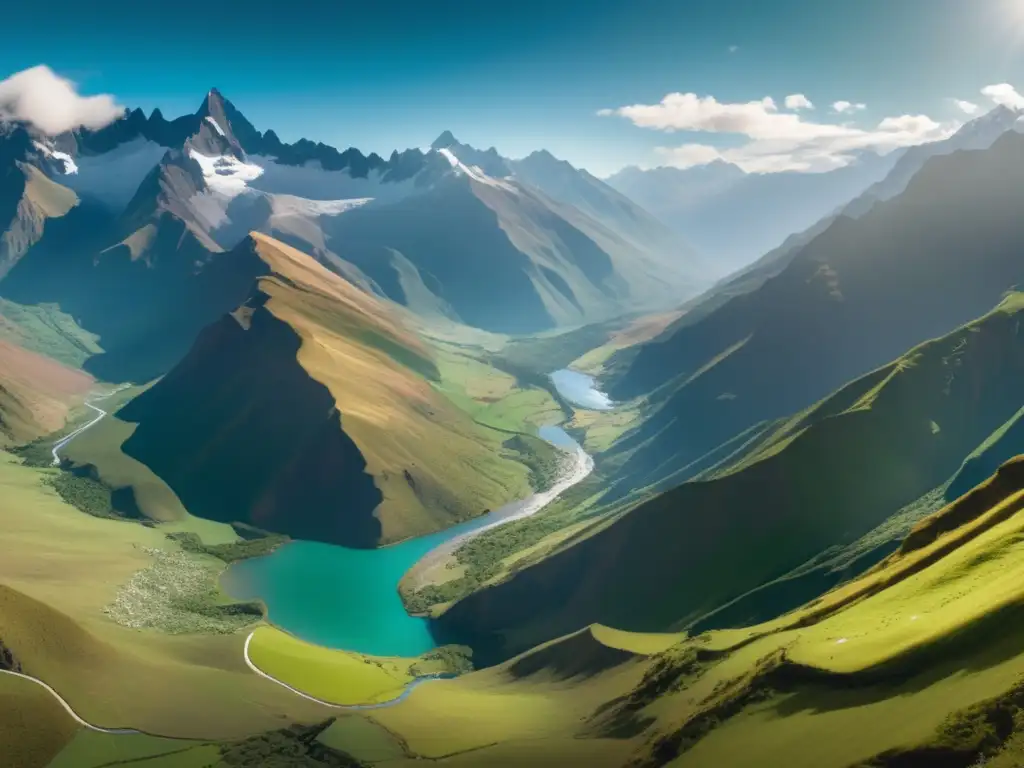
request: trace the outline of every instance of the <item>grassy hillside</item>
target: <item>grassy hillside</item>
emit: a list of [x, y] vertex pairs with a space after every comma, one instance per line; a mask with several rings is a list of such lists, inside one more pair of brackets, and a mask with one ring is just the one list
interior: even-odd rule
[[1011, 200], [1024, 177], [1024, 137], [1009, 131], [989, 150], [957, 153], [931, 159], [900, 196], [880, 204], [856, 220], [841, 216], [799, 248], [785, 268], [753, 291], [734, 296], [709, 313], [683, 317], [670, 330], [642, 348], [623, 366], [613, 367], [610, 394], [616, 400], [647, 393], [656, 407], [643, 426], [614, 448], [630, 489], [658, 483], [754, 424], [783, 417], [808, 406], [847, 381], [885, 363], [916, 343], [949, 332], [994, 305], [1005, 291], [1024, 280], [1019, 253], [1024, 227]]
[[[536, 647], [496, 667], [421, 686], [399, 706], [365, 712], [326, 711], [317, 725], [299, 727], [282, 724], [245, 740], [169, 741], [151, 737], [82, 735], [65, 748], [54, 765], [96, 768], [109, 762], [187, 768], [236, 765], [237, 756], [260, 754], [267, 765], [288, 755], [305, 755], [306, 765], [412, 765], [430, 759], [457, 766], [586, 765], [610, 768], [624, 766], [794, 766], [802, 768], [926, 765], [1016, 765], [1022, 755], [1020, 682], [1024, 669], [1019, 598], [1024, 532], [1024, 463], [1017, 459], [980, 487], [921, 523], [900, 550], [858, 579], [779, 619], [756, 626], [697, 635], [636, 634], [596, 624]], [[300, 686], [323, 686], [338, 662], [339, 653], [319, 650], [296, 658], [308, 668]]]
[[846, 386], [817, 405], [761, 433], [740, 456], [700, 481], [688, 483], [612, 515], [576, 534], [544, 558], [454, 604], [439, 620], [442, 629], [463, 637], [473, 637], [487, 657], [506, 655], [579, 626], [599, 622], [637, 631], [657, 631], [682, 626], [754, 588], [784, 574], [830, 548], [851, 544], [905, 506], [952, 477], [965, 457], [1019, 410], [1019, 379], [1024, 371], [1024, 350], [1017, 329], [1024, 301], [1015, 293], [989, 315], [949, 335], [917, 347], [893, 363]]
[[[309, 257], [264, 236], [253, 236], [253, 249], [270, 273], [259, 281], [250, 301], [205, 330], [189, 354], [172, 372], [118, 413], [119, 419], [139, 424], [123, 446], [126, 454], [144, 464], [166, 482], [192, 514], [224, 522], [245, 522], [296, 537], [370, 547], [445, 527], [529, 494], [535, 454], [543, 456], [544, 445], [532, 435], [531, 419], [546, 408], [551, 399], [544, 391], [526, 392], [515, 386], [515, 380], [473, 360], [465, 350], [436, 348], [412, 330], [402, 308], [370, 296], [330, 272]], [[516, 432], [526, 432], [527, 457], [504, 446]], [[494, 390], [490, 398], [471, 393], [481, 377]]]
[[97, 342], [99, 338], [81, 328], [70, 315], [63, 312], [56, 305], [25, 306], [0, 298], [0, 339], [6, 340], [72, 367], [80, 368], [89, 357], [102, 352]]
[[73, 737], [79, 727], [52, 696], [38, 685], [26, 680], [0, 674], [0, 742], [3, 746], [4, 759], [7, 764], [21, 768], [45, 768], [50, 762]]
[[48, 358], [0, 338], [0, 446], [29, 442], [42, 435], [60, 429], [64, 424], [71, 406], [81, 402], [94, 383], [92, 377]]
[[951, 500], [959, 497], [991, 475], [1005, 461], [1024, 452], [1024, 407], [1009, 419], [982, 444], [966, 458], [962, 466], [950, 484], [945, 497]]
[[[79, 714], [97, 725], [136, 728], [161, 735], [227, 739], [238, 738], [278, 727], [282, 717], [292, 722], [313, 722], [323, 717], [324, 710], [249, 672], [241, 657], [246, 634], [214, 634], [180, 626], [194, 608], [187, 598], [205, 598], [205, 590], [216, 589], [214, 560], [185, 554], [160, 531], [136, 523], [101, 519], [80, 512], [63, 502], [45, 482], [52, 470], [24, 467], [8, 454], [0, 453], [0, 519], [4, 527], [0, 543], [0, 637], [28, 674], [42, 678], [64, 696]], [[135, 597], [167, 626], [179, 625], [177, 633], [132, 627], [131, 615], [116, 609], [127, 597]], [[169, 601], [147, 586], [161, 555], [174, 555], [169, 568], [162, 565], [161, 585], [171, 588]]]

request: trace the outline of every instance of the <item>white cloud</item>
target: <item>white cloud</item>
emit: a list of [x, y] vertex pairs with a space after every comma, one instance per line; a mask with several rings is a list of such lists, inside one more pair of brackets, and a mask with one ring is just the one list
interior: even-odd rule
[[796, 110], [796, 111], [805, 109], [810, 110], [814, 109], [813, 103], [803, 94], [797, 94], [786, 95], [785, 102], [786, 109]]
[[74, 83], [57, 75], [48, 66], [40, 65], [17, 73], [0, 82], [0, 118], [13, 119], [28, 122], [49, 135], [56, 135], [82, 126], [95, 129], [101, 128], [119, 118], [124, 112], [109, 95], [82, 96], [77, 93]]
[[735, 53], [739, 50], [739, 46], [737, 45], [730, 45], [728, 48], [728, 52], [731, 53]]
[[682, 131], [737, 135], [747, 138], [746, 142], [738, 146], [720, 149], [707, 144], [689, 143], [674, 147], [661, 147], [657, 151], [668, 163], [686, 168], [720, 159], [736, 164], [748, 172], [825, 171], [849, 164], [857, 151], [872, 150], [884, 153], [897, 148], [945, 138], [957, 129], [959, 124], [940, 124], [925, 115], [906, 115], [884, 118], [873, 129], [805, 120], [800, 114], [779, 112], [775, 101], [769, 97], [755, 101], [736, 103], [723, 103], [711, 96], [700, 97], [692, 93], [671, 93], [654, 105], [636, 104], [602, 111], [598, 114], [623, 116], [638, 126], [669, 132]]
[[840, 114], [862, 111], [867, 108], [865, 103], [854, 103], [844, 100], [839, 100], [832, 104], [833, 111]]
[[1024, 98], [1012, 85], [1005, 83], [986, 86], [981, 89], [981, 93], [997, 104], [1017, 109], [1024, 108]]
[[656, 153], [666, 158], [669, 165], [683, 169], [710, 164], [715, 161], [725, 159], [718, 148], [708, 145], [694, 143], [671, 148], [657, 147]]
[[967, 115], [975, 115], [980, 109], [979, 105], [969, 101], [954, 98], [950, 100], [956, 108]]

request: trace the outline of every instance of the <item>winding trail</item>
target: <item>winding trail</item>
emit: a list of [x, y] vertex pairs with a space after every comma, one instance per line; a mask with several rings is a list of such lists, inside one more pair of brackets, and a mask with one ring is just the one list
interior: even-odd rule
[[245, 662], [250, 669], [258, 675], [283, 687], [295, 694], [305, 699], [330, 708], [350, 711], [379, 709], [394, 706], [402, 702], [421, 684], [454, 676], [441, 673], [418, 677], [406, 685], [401, 693], [396, 697], [387, 701], [370, 704], [342, 705], [329, 702], [312, 696], [266, 673], [257, 667], [250, 657], [249, 652], [250, 643], [255, 633], [255, 629], [248, 636], [245, 642], [243, 654]]
[[80, 717], [60, 694], [48, 684], [37, 678], [21, 673], [8, 670], [0, 670], [0, 674], [5, 674], [27, 680], [40, 686], [49, 692], [72, 718], [80, 725], [92, 731], [108, 734], [119, 735], [125, 735], [140, 734], [139, 730], [124, 728], [105, 728], [92, 724]]
[[60, 465], [61, 460], [58, 452], [75, 438], [96, 424], [109, 414], [108, 412], [95, 405], [94, 402], [107, 399], [117, 393], [128, 387], [130, 385], [124, 384], [105, 394], [95, 398], [91, 401], [85, 401], [85, 405], [94, 411], [98, 413], [98, 416], [83, 426], [75, 430], [62, 438], [53, 445], [51, 452], [53, 459], [52, 465]]
[[[121, 735], [140, 734], [138, 730], [127, 728], [104, 728], [90, 723], [77, 714], [67, 701], [50, 685], [39, 679], [26, 674], [9, 670], [0, 670], [0, 674], [4, 674], [20, 678], [31, 682], [43, 688], [51, 694], [68, 714], [81, 726], [93, 731], [108, 734]], [[99, 414], [96, 418], [70, 433], [54, 444], [51, 451], [54, 466], [60, 464], [59, 451], [73, 439], [103, 419], [108, 413], [87, 400], [84, 404]], [[129, 385], [122, 385], [107, 393], [94, 399], [104, 400], [124, 389]]]

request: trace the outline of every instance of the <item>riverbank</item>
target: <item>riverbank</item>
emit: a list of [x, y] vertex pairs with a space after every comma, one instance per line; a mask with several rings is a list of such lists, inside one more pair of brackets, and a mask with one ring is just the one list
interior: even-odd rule
[[[455, 552], [470, 540], [496, 527], [531, 516], [542, 510], [564, 492], [586, 478], [594, 469], [593, 459], [578, 445], [574, 444], [572, 449], [568, 451], [565, 467], [559, 478], [548, 490], [538, 493], [526, 500], [505, 507], [495, 512], [496, 519], [480, 527], [456, 536], [435, 547], [418, 560], [405, 574], [399, 584], [400, 593], [413, 593], [429, 585], [444, 581], [444, 572], [454, 560]], [[426, 616], [426, 613], [412, 613], [418, 616]]]

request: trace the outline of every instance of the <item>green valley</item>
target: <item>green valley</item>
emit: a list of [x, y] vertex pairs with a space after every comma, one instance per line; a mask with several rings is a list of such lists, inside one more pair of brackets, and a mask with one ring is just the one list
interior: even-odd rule
[[1024, 481], [1024, 97], [1012, 80], [1024, 14], [1010, 2], [792, 3], [579, 4], [308, 4], [273, 10], [229, 1], [200, 8], [57, 4], [4, 8], [8, 72], [0, 74], [0, 768], [690, 768], [1011, 768], [1024, 766]]

